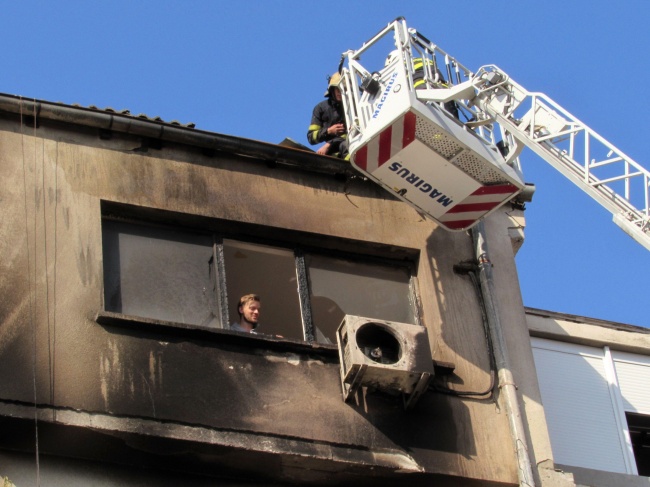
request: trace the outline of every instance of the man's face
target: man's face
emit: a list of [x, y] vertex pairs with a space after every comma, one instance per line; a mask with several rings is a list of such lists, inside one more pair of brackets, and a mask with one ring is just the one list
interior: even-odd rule
[[339, 102], [342, 101], [342, 94], [339, 88], [337, 87], [336, 86], [333, 90], [335, 100]]
[[239, 308], [241, 314], [245, 321], [252, 324], [257, 324], [259, 320], [260, 310], [261, 306], [260, 302], [252, 300], [253, 301], [249, 301]]

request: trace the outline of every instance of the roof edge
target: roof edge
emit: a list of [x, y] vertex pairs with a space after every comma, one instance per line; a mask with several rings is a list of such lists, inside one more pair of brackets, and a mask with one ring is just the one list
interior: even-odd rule
[[628, 324], [601, 319], [571, 314], [528, 307], [524, 307], [526, 315], [537, 316], [544, 318], [556, 319], [579, 324], [597, 326], [614, 330], [635, 333], [646, 334], [650, 334], [650, 329], [642, 326]]
[[23, 116], [31, 116], [42, 119], [134, 135], [254, 158], [271, 163], [297, 167], [323, 173], [352, 175], [356, 174], [349, 163], [332, 157], [319, 155], [315, 153], [255, 140], [205, 131], [166, 122], [133, 116], [123, 113], [75, 106], [0, 93], [0, 112], [6, 112]]

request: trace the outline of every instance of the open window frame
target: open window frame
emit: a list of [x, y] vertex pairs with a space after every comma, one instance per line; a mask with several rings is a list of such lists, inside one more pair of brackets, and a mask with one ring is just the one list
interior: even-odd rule
[[[230, 329], [230, 324], [239, 320], [236, 304], [241, 294], [259, 294], [262, 302], [261, 324], [256, 332], [276, 339], [322, 345], [335, 345], [335, 329], [347, 313], [420, 325], [419, 299], [416, 272], [418, 251], [289, 231], [165, 212], [136, 210], [127, 205], [105, 202], [102, 206], [102, 226], [104, 261], [104, 314], [115, 314], [138, 321], [147, 320], [183, 328], [196, 328], [217, 331]], [[147, 265], [139, 263], [130, 269], [122, 267], [121, 253], [130, 253], [129, 246], [135, 247]], [[190, 309], [179, 314], [175, 312], [179, 302], [202, 308], [200, 313]], [[156, 248], [161, 242], [171, 253], [178, 252], [182, 257], [167, 257]], [[393, 300], [401, 312], [385, 314]], [[139, 300], [150, 300], [147, 310], [142, 311]], [[156, 309], [155, 298], [159, 294], [160, 308]], [[376, 308], [383, 307], [384, 311], [373, 311], [373, 302]], [[130, 256], [130, 262], [137, 262], [138, 257]], [[175, 310], [166, 317], [166, 309]]]

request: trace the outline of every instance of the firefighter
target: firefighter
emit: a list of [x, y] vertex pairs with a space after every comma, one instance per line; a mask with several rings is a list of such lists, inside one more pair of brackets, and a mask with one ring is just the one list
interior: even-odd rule
[[326, 99], [317, 104], [314, 108], [310, 125], [308, 129], [307, 138], [311, 145], [314, 145], [325, 142], [317, 151], [318, 154], [324, 155], [328, 155], [341, 158], [346, 158], [347, 154], [347, 130], [345, 124], [345, 119], [342, 102], [342, 94], [339, 87], [341, 80], [341, 76], [337, 71], [328, 79], [328, 88], [324, 95]]
[[[422, 58], [413, 58], [413, 80], [415, 89], [423, 89], [427, 87], [424, 70], [424, 62]], [[452, 100], [444, 103], [443, 105], [445, 109], [457, 119], [459, 120], [459, 111], [456, 102]], [[439, 69], [436, 68], [437, 79], [432, 83], [431, 83], [434, 88], [446, 88], [449, 86], [443, 76]], [[432, 60], [427, 60], [426, 62], [432, 72], [435, 66]]]

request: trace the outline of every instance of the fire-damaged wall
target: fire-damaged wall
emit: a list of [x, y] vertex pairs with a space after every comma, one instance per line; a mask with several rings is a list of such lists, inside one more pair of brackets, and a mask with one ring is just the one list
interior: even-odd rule
[[[474, 258], [470, 236], [446, 231], [362, 178], [356, 178], [346, 163], [324, 159], [323, 166], [299, 162], [308, 155], [283, 148], [283, 160], [295, 158], [294, 164], [278, 163], [269, 143], [267, 157], [241, 156], [233, 147], [212, 149], [166, 140], [160, 123], [148, 122], [161, 133], [157, 138], [100, 129], [84, 122], [86, 113], [79, 109], [79, 120], [20, 119], [20, 115], [3, 113], [0, 123], [0, 165], [3, 171], [0, 276], [0, 370], [7, 371], [0, 376], [0, 414], [5, 432], [1, 445], [6, 450], [30, 451], [33, 426], [40, 428], [39, 452], [128, 465], [132, 463], [244, 479], [296, 482], [391, 482], [396, 474], [416, 485], [430, 482], [516, 484], [517, 468], [507, 417], [497, 393], [467, 398], [448, 391], [488, 391], [493, 387], [494, 373], [477, 293], [469, 277], [454, 272], [454, 265]], [[436, 379], [411, 410], [404, 410], [402, 396], [362, 389], [347, 403], [342, 400], [337, 347], [324, 320], [331, 308], [398, 309], [414, 326], [425, 326], [433, 361], [454, 365], [453, 373], [438, 366]], [[488, 231], [498, 289], [497, 300], [507, 328], [507, 339], [514, 364], [532, 362], [505, 215], [498, 213], [489, 218]], [[114, 267], [122, 264], [130, 247], [120, 247], [119, 263], [107, 266], [110, 225], [144, 228], [131, 233], [150, 248], [151, 263], [134, 272], [135, 286], [127, 297], [125, 280], [111, 283]], [[186, 245], [183, 256], [208, 249], [196, 267], [205, 280], [189, 305], [184, 280], [174, 287], [174, 279], [194, 267], [181, 259], [174, 265], [156, 255], [159, 232], [171, 232], [164, 242]], [[550, 457], [534, 372], [521, 369], [516, 374], [532, 426], [538, 462]], [[228, 322], [238, 319], [232, 303], [257, 281], [262, 301], [262, 324], [257, 335], [229, 331]], [[187, 305], [187, 316], [203, 305], [211, 323], [161, 317], [154, 308], [136, 314], [128, 300], [135, 296], [176, 310]], [[316, 304], [316, 288], [333, 288], [340, 273], [350, 290], [336, 303]], [[377, 263], [377, 269], [366, 272], [385, 294], [381, 308], [354, 279]], [[401, 290], [402, 268], [408, 296], [393, 306], [393, 283]], [[275, 269], [268, 255], [298, 266], [296, 273]], [[216, 261], [223, 258], [235, 270], [221, 279]], [[120, 305], [111, 304], [108, 288], [120, 293]], [[243, 267], [259, 254], [264, 256], [259, 267]], [[299, 336], [309, 320], [315, 323], [303, 337]], [[265, 309], [273, 319], [264, 330]], [[161, 290], [171, 293], [159, 302]]]

